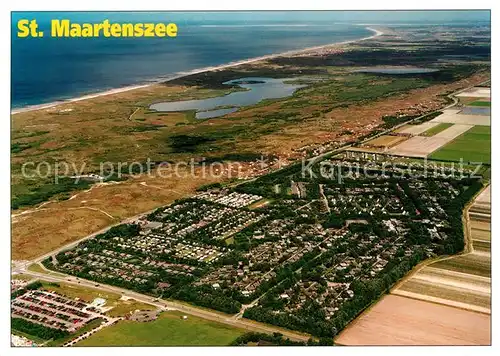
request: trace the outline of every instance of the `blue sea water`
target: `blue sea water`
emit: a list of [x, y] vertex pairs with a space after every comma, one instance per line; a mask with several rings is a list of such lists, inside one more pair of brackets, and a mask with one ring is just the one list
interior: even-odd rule
[[362, 26], [307, 22], [295, 23], [284, 23], [220, 24], [202, 20], [197, 23], [177, 23], [179, 29], [177, 38], [52, 38], [48, 35], [41, 38], [12, 38], [12, 104], [14, 108], [66, 99], [109, 89], [152, 81], [178, 73], [255, 57], [370, 36], [373, 33]]
[[[319, 11], [315, 12], [290, 11], [282, 12], [102, 12], [12, 12], [11, 79], [12, 107], [20, 107], [61, 100], [110, 89], [152, 81], [178, 73], [276, 53], [366, 37], [373, 33], [360, 24], [430, 22], [442, 23], [458, 20], [477, 24], [480, 20], [489, 24], [489, 11], [338, 11]], [[74, 22], [98, 22], [108, 19], [112, 22], [175, 22], [179, 29], [177, 38], [53, 38], [49, 36], [50, 23], [51, 19], [69, 19]], [[16, 38], [18, 19], [36, 19], [40, 27], [47, 35], [42, 38]]]

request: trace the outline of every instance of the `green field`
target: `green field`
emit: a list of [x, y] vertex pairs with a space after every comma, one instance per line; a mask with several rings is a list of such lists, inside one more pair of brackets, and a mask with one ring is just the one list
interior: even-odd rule
[[478, 162], [491, 163], [491, 131], [489, 126], [475, 126], [469, 130], [429, 156], [430, 159], [459, 161], [461, 157], [466, 162]]
[[161, 314], [157, 320], [149, 322], [120, 321], [116, 324], [112, 326], [104, 328], [83, 341], [79, 342], [76, 346], [223, 346], [228, 345], [239, 336], [245, 333], [245, 330], [236, 328], [223, 324], [206, 320], [190, 315], [187, 320], [182, 320], [183, 313], [175, 311], [168, 311]]
[[441, 123], [431, 128], [423, 133], [422, 132], [422, 136], [433, 136], [442, 131], [454, 125], [450, 123]]
[[489, 101], [485, 101], [477, 100], [479, 101], [475, 101], [468, 104], [470, 106], [476, 106], [485, 107], [489, 107], [491, 106], [491, 102]]

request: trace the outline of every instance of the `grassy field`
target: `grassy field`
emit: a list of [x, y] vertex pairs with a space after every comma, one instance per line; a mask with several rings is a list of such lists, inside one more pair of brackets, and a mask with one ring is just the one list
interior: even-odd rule
[[175, 311], [168, 311], [161, 314], [157, 320], [143, 323], [130, 321], [120, 321], [114, 325], [103, 329], [77, 344], [76, 346], [222, 346], [227, 345], [239, 336], [245, 333], [244, 330], [235, 328], [222, 324], [206, 320], [189, 315], [187, 320], [182, 319], [183, 313]]
[[477, 100], [479, 101], [475, 101], [468, 104], [470, 106], [489, 107], [491, 106], [491, 101], [485, 101]]
[[438, 125], [433, 127], [421, 134], [423, 136], [433, 136], [440, 132], [441, 132], [448, 128], [452, 126], [454, 124], [448, 123], [441, 123]]
[[491, 129], [487, 126], [475, 126], [440, 149], [430, 155], [431, 159], [459, 161], [461, 157], [466, 162], [480, 162], [491, 163]]

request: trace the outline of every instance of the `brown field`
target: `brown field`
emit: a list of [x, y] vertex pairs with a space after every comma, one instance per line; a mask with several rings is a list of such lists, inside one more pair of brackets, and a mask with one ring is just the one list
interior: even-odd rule
[[402, 136], [381, 135], [383, 136], [381, 136], [367, 142], [366, 145], [367, 145], [386, 148], [394, 146], [394, 145], [407, 139], [406, 137]]
[[476, 230], [489, 231], [490, 231], [491, 227], [491, 223], [489, 222], [474, 220], [472, 220], [471, 223], [471, 228]]
[[336, 344], [357, 346], [364, 345], [491, 345], [491, 319], [490, 315], [460, 309], [419, 300], [393, 295], [387, 295], [382, 300], [351, 323], [335, 340]]
[[403, 133], [414, 135], [418, 135], [438, 125], [438, 123], [428, 122], [427, 122], [417, 125], [408, 125], [403, 128], [404, 129], [398, 130], [398, 132]]
[[163, 178], [155, 177], [140, 179], [132, 179], [116, 184], [108, 184], [98, 185], [91, 189], [77, 194], [69, 200], [48, 203], [37, 209], [26, 209], [12, 213], [12, 259], [17, 260], [24, 260], [33, 258], [48, 252], [127, 218], [170, 203], [179, 198], [193, 194], [198, 186], [215, 181], [214, 178], [200, 178], [185, 179], [181, 177]]
[[451, 140], [434, 136], [430, 137], [419, 136], [415, 136], [404, 142], [388, 150], [393, 154], [398, 155], [414, 157], [425, 157], [445, 144]]
[[435, 263], [432, 267], [440, 268], [448, 270], [477, 275], [484, 277], [491, 277], [491, 258], [490, 253], [477, 251], [472, 251], [474, 252], [464, 255], [458, 256], [454, 258], [441, 261]]
[[416, 157], [425, 157], [454, 139], [471, 128], [471, 125], [460, 125], [456, 124], [440, 132], [433, 136], [428, 137], [422, 136], [415, 136], [389, 149], [389, 153], [400, 155]]
[[490, 242], [491, 240], [491, 231], [475, 229], [473, 227], [471, 230], [472, 234], [474, 237], [473, 241], [486, 241]]
[[469, 125], [491, 126], [491, 121], [489, 116], [481, 115], [472, 115], [460, 114], [460, 110], [454, 109], [447, 109], [439, 116], [431, 120], [430, 122], [435, 123], [447, 123]]
[[466, 97], [471, 98], [471, 97], [475, 98], [479, 97], [484, 98], [490, 98], [491, 96], [491, 88], [477, 87], [476, 88], [472, 88], [457, 95], [459, 97]]
[[486, 204], [490, 205], [491, 203], [491, 185], [488, 185], [477, 197], [474, 203], [474, 205], [481, 204]]
[[391, 293], [393, 294], [443, 304], [469, 310], [485, 313], [490, 313], [491, 307], [491, 278], [476, 275], [437, 268], [432, 265], [424, 268], [407, 280], [398, 288]]

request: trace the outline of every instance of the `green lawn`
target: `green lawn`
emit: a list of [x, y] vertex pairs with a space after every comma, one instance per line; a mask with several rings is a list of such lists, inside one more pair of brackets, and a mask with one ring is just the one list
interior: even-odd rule
[[478, 162], [491, 163], [491, 131], [489, 126], [475, 126], [440, 149], [431, 154], [429, 158], [439, 160], [441, 159], [458, 161], [463, 157], [464, 162]]
[[112, 326], [104, 328], [83, 341], [79, 342], [76, 346], [221, 346], [228, 345], [239, 336], [245, 333], [245, 330], [236, 328], [223, 324], [206, 320], [190, 315], [187, 320], [181, 320], [184, 313], [175, 311], [168, 311], [161, 314], [157, 320], [150, 322], [119, 321], [118, 323]]
[[478, 100], [473, 102], [472, 102], [467, 105], [472, 106], [476, 106], [485, 107], [489, 107], [491, 106], [491, 102], [489, 101], [484, 101]]
[[451, 123], [441, 123], [429, 129], [423, 133], [422, 132], [422, 136], [433, 136], [442, 131], [454, 125]]

